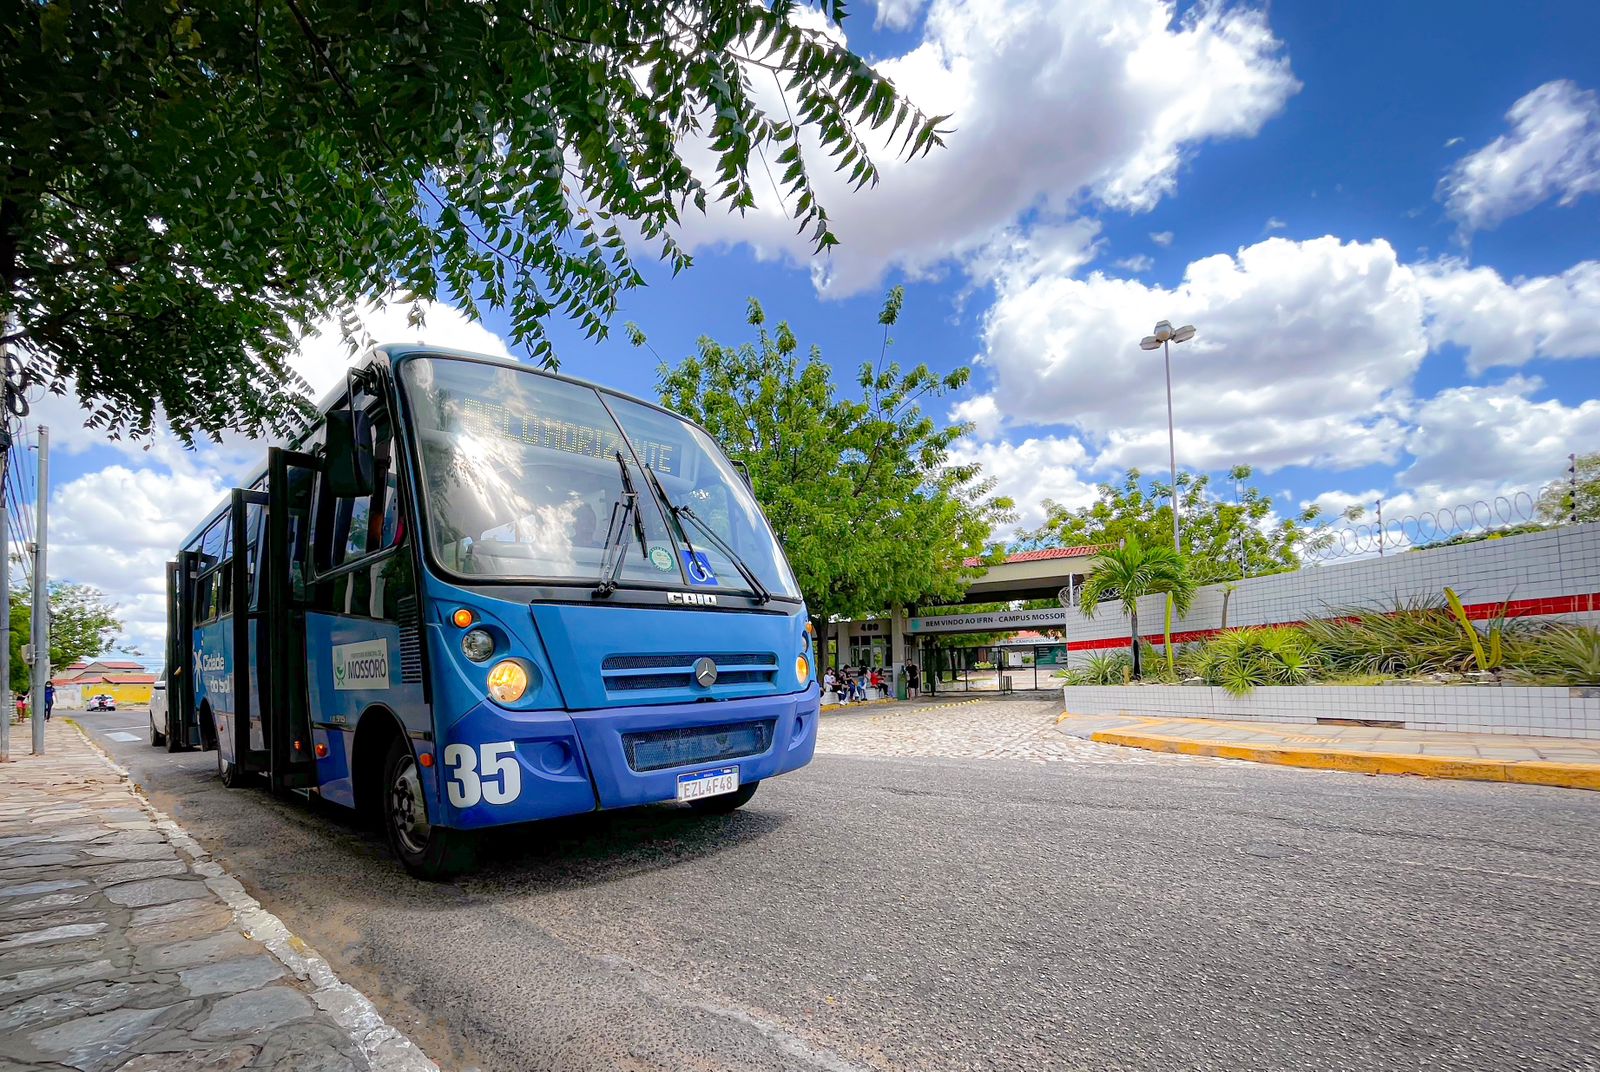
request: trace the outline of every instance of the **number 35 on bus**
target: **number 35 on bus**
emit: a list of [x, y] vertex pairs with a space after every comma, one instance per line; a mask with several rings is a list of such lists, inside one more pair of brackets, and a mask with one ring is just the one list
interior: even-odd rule
[[172, 749], [215, 747], [220, 778], [231, 788], [264, 779], [274, 792], [316, 795], [380, 819], [393, 850], [412, 874], [433, 879], [470, 866], [473, 831], [600, 809], [676, 800], [702, 812], [728, 812], [749, 800], [762, 780], [805, 766], [814, 753], [820, 700], [811, 632], [794, 576], [746, 481], [705, 431], [671, 412], [609, 390], [500, 360], [427, 348], [389, 346], [372, 351], [321, 406], [318, 421], [287, 447], [269, 449], [265, 471], [209, 514], [168, 564], [168, 704], [154, 737]]

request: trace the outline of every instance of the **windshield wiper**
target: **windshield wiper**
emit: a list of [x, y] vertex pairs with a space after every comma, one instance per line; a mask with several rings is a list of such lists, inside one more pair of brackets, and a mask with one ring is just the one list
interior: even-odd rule
[[600, 579], [593, 592], [593, 598], [607, 598], [615, 592], [626, 556], [628, 527], [630, 518], [642, 549], [646, 542], [642, 518], [637, 506], [638, 496], [623, 455], [619, 450], [615, 455], [619, 465], [623, 490], [623, 498], [613, 505], [600, 570]]
[[[751, 589], [758, 603], [764, 604], [772, 600], [772, 595], [749, 566], [715, 530], [688, 506], [673, 503], [660, 483], [658, 476], [650, 466], [644, 466], [647, 481], [659, 502], [667, 508], [680, 523], [680, 532], [684, 520], [691, 522], [734, 565]], [[683, 532], [691, 557], [695, 554], [693, 546], [688, 540], [687, 532]]]

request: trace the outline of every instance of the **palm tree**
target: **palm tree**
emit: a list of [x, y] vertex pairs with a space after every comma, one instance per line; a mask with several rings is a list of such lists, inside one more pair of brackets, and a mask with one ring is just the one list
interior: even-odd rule
[[[1136, 535], [1130, 534], [1122, 546], [1101, 551], [1080, 591], [1080, 608], [1085, 616], [1092, 618], [1099, 602], [1116, 599], [1130, 618], [1132, 675], [1137, 680], [1141, 675], [1141, 668], [1137, 602], [1140, 597], [1153, 594], [1168, 594], [1178, 615], [1188, 612], [1196, 587], [1189, 574], [1185, 560], [1174, 548], [1162, 545], [1143, 548]], [[1170, 633], [1167, 645], [1170, 652]]]

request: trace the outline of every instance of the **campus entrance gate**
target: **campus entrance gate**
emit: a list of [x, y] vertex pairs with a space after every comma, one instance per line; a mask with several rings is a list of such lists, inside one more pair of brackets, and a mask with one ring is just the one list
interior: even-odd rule
[[1062, 683], [1056, 671], [1064, 671], [1067, 665], [1067, 646], [1063, 643], [1028, 645], [995, 645], [964, 647], [940, 647], [925, 643], [921, 648], [919, 665], [922, 669], [922, 688], [928, 694], [979, 692], [998, 693], [1011, 691], [1051, 689]]

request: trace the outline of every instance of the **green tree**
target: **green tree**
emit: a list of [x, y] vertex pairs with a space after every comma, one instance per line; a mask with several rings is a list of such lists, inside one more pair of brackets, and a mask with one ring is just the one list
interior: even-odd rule
[[1571, 521], [1584, 522], [1600, 521], [1600, 451], [1577, 455], [1575, 462], [1575, 488], [1572, 474], [1548, 484], [1539, 493], [1536, 509], [1538, 519], [1546, 524], [1565, 524]]
[[[1121, 546], [1108, 547], [1097, 556], [1080, 590], [1080, 608], [1085, 616], [1092, 618], [1102, 601], [1116, 600], [1130, 619], [1130, 645], [1133, 677], [1138, 680], [1142, 673], [1137, 601], [1141, 597], [1154, 594], [1166, 594], [1179, 615], [1188, 612], [1196, 587], [1185, 560], [1167, 543], [1144, 545], [1136, 532], [1130, 532]], [[1170, 660], [1171, 641], [1169, 632], [1165, 641]]]
[[[740, 212], [756, 204], [752, 170], [822, 251], [836, 242], [813, 181], [816, 169], [837, 170], [856, 188], [878, 178], [868, 151], [920, 155], [940, 142], [940, 120], [913, 109], [886, 79], [836, 39], [844, 0], [625, 0], [559, 3], [546, 0], [125, 0], [117, 3], [36, 0], [9, 5], [0, 29], [0, 338], [20, 344], [31, 378], [60, 393], [74, 386], [108, 434], [149, 435], [158, 410], [179, 434], [282, 431], [302, 412], [301, 384], [284, 363], [304, 325], [338, 311], [352, 347], [360, 301], [435, 299], [508, 310], [513, 341], [546, 365], [556, 364], [545, 323], [553, 313], [572, 318], [591, 336], [603, 336], [620, 293], [642, 283], [633, 248], [660, 254], [676, 272], [690, 262], [671, 234], [683, 212], [717, 202]], [[712, 161], [699, 175], [685, 162], [686, 149]]]
[[[1209, 476], [1178, 475], [1181, 536], [1191, 578], [1199, 585], [1297, 569], [1301, 564], [1298, 550], [1317, 541], [1322, 529], [1314, 523], [1321, 512], [1314, 505], [1285, 518], [1276, 515], [1272, 498], [1249, 484], [1252, 467], [1240, 465], [1228, 472], [1237, 489], [1232, 500], [1212, 494]], [[1045, 499], [1046, 520], [1040, 527], [1021, 535], [1018, 548], [1113, 544], [1135, 535], [1147, 547], [1172, 544], [1171, 483], [1145, 479], [1139, 469], [1129, 469], [1119, 484], [1100, 483], [1096, 502], [1076, 510]]]
[[[659, 393], [663, 404], [702, 423], [733, 457], [748, 466], [756, 494], [788, 554], [813, 617], [822, 625], [832, 617], [882, 612], [895, 606], [955, 600], [978, 572], [964, 562], [985, 554], [993, 526], [1010, 518], [1011, 500], [993, 496], [994, 481], [983, 478], [979, 466], [951, 462], [952, 447], [971, 429], [965, 424], [942, 426], [922, 411], [921, 404], [963, 387], [970, 373], [965, 366], [941, 377], [920, 364], [908, 371], [886, 358], [904, 294], [895, 287], [878, 317], [884, 333], [875, 359], [862, 362], [856, 379], [860, 397], [843, 397], [816, 346], [801, 360], [797, 338], [785, 321], [769, 331], [761, 304], [751, 299], [746, 320], [756, 329], [756, 340], [732, 347], [702, 337], [696, 354], [675, 367], [660, 365]], [[635, 343], [644, 344], [643, 336], [630, 324]]]
[[[101, 591], [91, 586], [66, 582], [51, 582], [50, 587], [51, 624], [50, 635], [50, 659], [53, 672], [80, 660], [93, 658], [109, 650], [123, 629], [123, 624], [116, 616], [116, 610]], [[31, 688], [30, 669], [21, 656], [24, 645], [31, 642], [31, 604], [28, 593], [12, 590], [10, 611], [11, 685], [14, 692], [26, 692]]]

